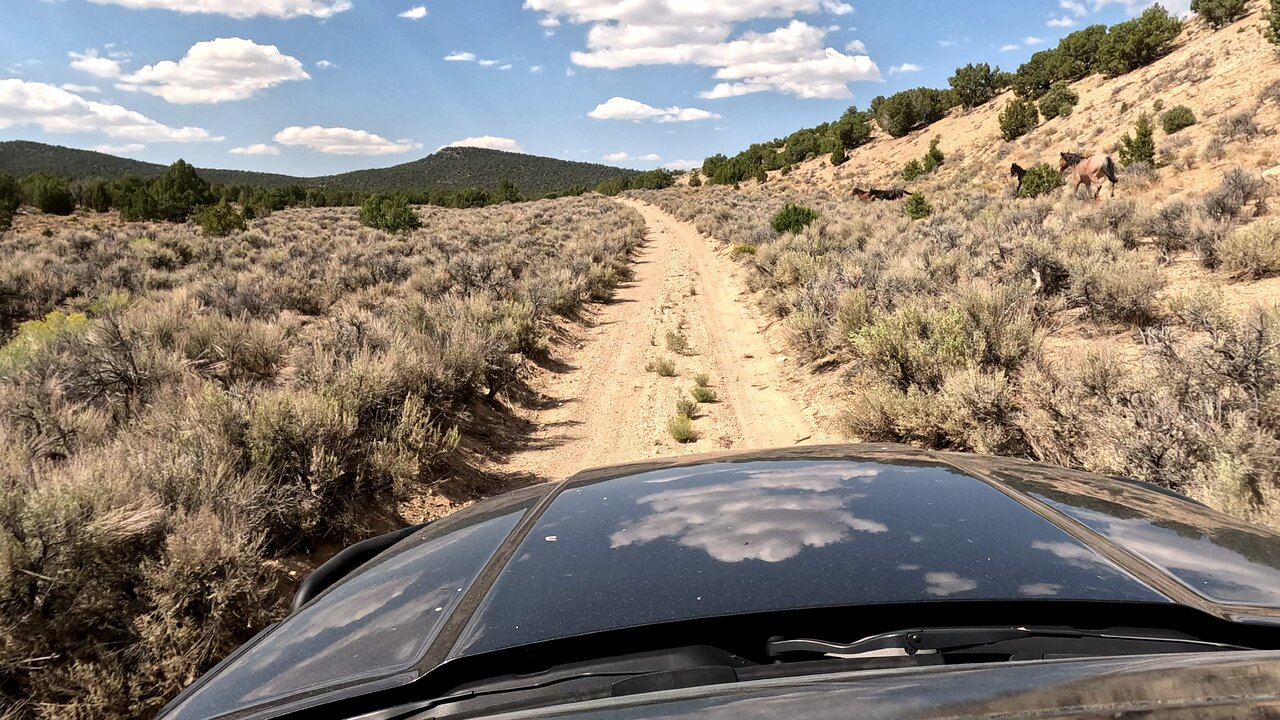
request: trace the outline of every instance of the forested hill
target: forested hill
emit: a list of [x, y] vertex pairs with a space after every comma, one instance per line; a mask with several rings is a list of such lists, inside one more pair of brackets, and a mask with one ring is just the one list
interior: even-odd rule
[[[104, 153], [26, 141], [0, 142], [0, 172], [19, 177], [35, 173], [42, 173], [79, 180], [96, 179], [111, 180], [127, 177], [153, 178], [162, 175], [168, 166], [119, 157]], [[305, 180], [285, 175], [234, 170], [200, 169], [199, 174], [206, 180], [213, 183], [269, 186], [305, 182]]]
[[525, 194], [536, 194], [564, 190], [574, 186], [593, 188], [607, 179], [639, 175], [637, 171], [590, 163], [578, 162], [479, 148], [446, 148], [419, 160], [387, 168], [359, 171], [315, 179], [314, 184], [337, 189], [380, 191], [416, 188], [458, 190], [473, 187], [491, 188], [504, 179], [511, 181]]
[[[311, 178], [233, 170], [198, 169], [200, 176], [211, 183], [262, 186], [297, 185], [345, 190], [394, 191], [459, 190], [472, 187], [492, 189], [502, 180], [509, 180], [524, 194], [538, 194], [566, 190], [575, 186], [592, 188], [607, 179], [636, 176], [637, 171], [601, 165], [477, 148], [446, 148], [425, 158], [396, 166]], [[0, 172], [20, 177], [37, 172], [74, 179], [116, 179], [129, 176], [148, 178], [160, 176], [168, 166], [117, 157], [103, 153], [25, 141], [0, 142]]]

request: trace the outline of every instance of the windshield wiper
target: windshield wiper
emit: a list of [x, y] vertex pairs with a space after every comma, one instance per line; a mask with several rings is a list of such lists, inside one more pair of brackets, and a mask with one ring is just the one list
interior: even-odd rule
[[1153, 635], [1121, 631], [1085, 631], [1068, 628], [1038, 627], [947, 627], [900, 630], [872, 636], [847, 644], [814, 639], [770, 639], [766, 645], [767, 656], [775, 658], [791, 653], [804, 653], [843, 656], [855, 656], [878, 651], [899, 650], [909, 655], [920, 653], [947, 653], [978, 649], [994, 651], [998, 646], [1030, 640], [1060, 641], [1056, 645], [1080, 640], [1096, 646], [1098, 640], [1121, 651], [1102, 654], [1124, 654], [1124, 648], [1163, 652], [1222, 650], [1250, 650], [1255, 648], [1200, 640], [1187, 637]]

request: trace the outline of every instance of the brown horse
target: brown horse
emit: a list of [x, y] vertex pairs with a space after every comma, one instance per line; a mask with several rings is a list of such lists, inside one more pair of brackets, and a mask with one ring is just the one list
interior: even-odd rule
[[1011, 165], [1010, 175], [1017, 178], [1017, 185], [1013, 193], [1015, 198], [1020, 196], [1021, 189], [1027, 170], [1022, 167], [1018, 164], [1015, 163]]
[[1117, 179], [1115, 172], [1115, 162], [1111, 156], [1104, 154], [1099, 154], [1086, 159], [1082, 154], [1062, 152], [1060, 157], [1059, 169], [1061, 174], [1071, 170], [1069, 181], [1074, 181], [1073, 196], [1077, 195], [1080, 185], [1085, 185], [1087, 190], [1096, 187], [1092, 194], [1093, 200], [1097, 200], [1101, 192], [1103, 178], [1110, 181], [1110, 196], [1114, 198]]

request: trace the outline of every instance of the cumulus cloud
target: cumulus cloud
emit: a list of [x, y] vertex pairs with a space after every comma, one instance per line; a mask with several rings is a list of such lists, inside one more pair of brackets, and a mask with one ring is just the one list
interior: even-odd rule
[[392, 141], [367, 131], [338, 127], [328, 127], [314, 126], [307, 127], [291, 126], [277, 133], [273, 139], [277, 144], [301, 147], [325, 154], [342, 155], [383, 155], [400, 154], [420, 148], [420, 144], [407, 140]]
[[864, 42], [858, 39], [854, 39], [847, 43], [845, 48], [846, 52], [851, 52], [857, 54], [867, 54], [867, 49]]
[[1017, 44], [1007, 44], [1000, 47], [999, 50], [1001, 52], [1009, 52], [1018, 50], [1021, 46]]
[[714, 69], [713, 77], [722, 82], [699, 94], [705, 98], [721, 98], [769, 91], [809, 98], [847, 98], [849, 82], [882, 80], [878, 67], [858, 46], [846, 46], [847, 54], [826, 45], [826, 36], [835, 28], [817, 27], [797, 19], [770, 32], [747, 31], [733, 37], [737, 24], [768, 18], [789, 19], [800, 13], [846, 14], [854, 10], [848, 4], [831, 0], [744, 0], [733, 3], [678, 3], [653, 0], [619, 3], [608, 0], [526, 0], [524, 7], [575, 23], [590, 25], [585, 50], [571, 53], [571, 60], [579, 66], [612, 69], [649, 65], [695, 65]]
[[1122, 6], [1128, 14], [1135, 15], [1150, 6], [1158, 3], [1172, 14], [1182, 16], [1188, 15], [1190, 11], [1191, 0], [1093, 0], [1095, 12], [1109, 5], [1114, 4]]
[[1045, 41], [1041, 38], [1033, 36], [1027, 36], [1023, 41], [1024, 45], [1028, 46], [1032, 46], [1045, 43], [1043, 42]]
[[514, 139], [491, 136], [485, 135], [461, 139], [443, 146], [439, 149], [450, 147], [472, 147], [499, 150], [519, 153], [524, 151], [521, 145]]
[[330, 69], [338, 66], [334, 63], [326, 59], [321, 59], [315, 63], [315, 67], [322, 69]]
[[702, 161], [690, 160], [683, 160], [683, 159], [666, 163], [664, 167], [671, 170], [690, 170], [701, 167]]
[[246, 99], [284, 82], [310, 79], [299, 59], [284, 54], [275, 46], [258, 44], [242, 38], [219, 38], [194, 44], [179, 61], [165, 61], [144, 67], [134, 73], [121, 75], [116, 87], [123, 90], [146, 92], [177, 104], [216, 103]]
[[100, 78], [115, 78], [121, 74], [121, 62], [117, 59], [100, 56], [97, 49], [89, 49], [83, 53], [69, 52], [68, 54], [72, 59], [71, 68]]
[[719, 119], [721, 115], [701, 109], [673, 106], [665, 109], [654, 107], [638, 101], [621, 97], [612, 97], [588, 113], [588, 117], [600, 120], [629, 120], [633, 121], [652, 120], [660, 123], [685, 122], [713, 119]]
[[491, 67], [497, 65], [498, 61], [490, 59], [483, 59], [478, 61], [478, 64], [484, 67]]
[[114, 139], [145, 143], [160, 142], [220, 141], [224, 138], [211, 136], [206, 130], [194, 127], [172, 128], [121, 106], [87, 100], [66, 90], [48, 84], [14, 79], [0, 80], [0, 129], [21, 126], [36, 126], [49, 133], [100, 132]]
[[270, 145], [260, 143], [242, 147], [237, 147], [229, 150], [230, 154], [245, 155], [279, 155], [281, 151], [277, 147]]
[[661, 161], [661, 157], [655, 153], [651, 153], [634, 157], [625, 152], [616, 152], [604, 156], [603, 159], [610, 162], [644, 161], [649, 162], [657, 162]]
[[104, 144], [93, 146], [89, 149], [99, 152], [111, 154], [125, 154], [139, 151], [145, 149], [145, 145], [141, 143], [127, 143], [118, 145]]
[[889, 75], [893, 75], [923, 71], [923, 67], [919, 65], [911, 63], [903, 63], [903, 64], [890, 67]]
[[450, 62], [474, 62], [478, 58], [473, 53], [467, 52], [454, 52], [445, 56], [443, 60]]
[[1060, 0], [1059, 4], [1060, 8], [1069, 12], [1076, 17], [1083, 17], [1087, 15], [1088, 11], [1084, 4], [1076, 0]]
[[131, 9], [163, 9], [188, 14], [219, 14], [241, 19], [260, 16], [287, 18], [306, 16], [326, 18], [348, 10], [353, 6], [351, 0], [89, 0], [94, 3], [116, 5]]
[[96, 86], [75, 84], [76, 83], [62, 83], [60, 88], [69, 92], [79, 94], [90, 93], [99, 94], [102, 92], [100, 88]]
[[1068, 28], [1076, 25], [1076, 21], [1070, 17], [1064, 15], [1060, 17], [1051, 17], [1047, 24], [1048, 27]]
[[427, 16], [428, 12], [425, 6], [417, 6], [398, 14], [398, 17], [413, 20], [418, 20]]

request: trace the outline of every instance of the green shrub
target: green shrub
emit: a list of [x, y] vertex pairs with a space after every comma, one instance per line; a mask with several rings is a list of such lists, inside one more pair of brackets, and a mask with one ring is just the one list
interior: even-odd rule
[[1059, 117], [1065, 117], [1070, 115], [1079, 98], [1078, 94], [1071, 90], [1065, 82], [1060, 81], [1053, 84], [1049, 91], [1040, 99], [1038, 107], [1041, 115], [1047, 120]]
[[235, 232], [242, 232], [247, 228], [243, 217], [237, 210], [224, 200], [206, 208], [199, 213], [197, 219], [205, 235], [216, 237], [225, 237]]
[[1219, 29], [1229, 24], [1242, 16], [1246, 7], [1247, 0], [1192, 0], [1190, 9], [1201, 17], [1215, 29]]
[[696, 441], [697, 435], [690, 417], [683, 414], [678, 414], [669, 419], [667, 426], [669, 434], [678, 442], [683, 444]]
[[922, 193], [917, 192], [909, 196], [904, 203], [904, 211], [907, 216], [913, 220], [919, 220], [931, 215], [933, 211], [933, 207], [929, 204]]
[[770, 223], [775, 232], [779, 234], [798, 233], [820, 217], [819, 213], [807, 207], [789, 203], [773, 217]]
[[919, 160], [913, 159], [904, 166], [901, 172], [901, 176], [904, 181], [910, 182], [915, 180], [922, 176], [925, 172]]
[[[871, 128], [868, 115], [851, 106], [833, 126], [832, 130], [840, 148], [844, 150], [851, 150], [865, 144], [870, 140]], [[783, 170], [788, 170], [784, 165]]]
[[691, 390], [692, 397], [699, 403], [707, 404], [717, 402], [717, 395], [714, 389], [707, 386], [695, 385]]
[[670, 350], [678, 354], [684, 355], [690, 353], [690, 347], [687, 339], [685, 335], [678, 331], [667, 331], [665, 337], [666, 347]]
[[1272, 222], [1253, 223], [1228, 234], [1217, 243], [1217, 254], [1221, 269], [1236, 278], [1262, 278], [1280, 274], [1280, 223]]
[[1157, 318], [1155, 298], [1164, 285], [1164, 279], [1157, 267], [1126, 254], [1115, 257], [1104, 254], [1093, 254], [1068, 261], [1070, 279], [1067, 294], [1069, 302], [1076, 306], [1085, 308], [1092, 317], [1113, 322], [1143, 326], [1153, 324]]
[[1062, 186], [1064, 182], [1058, 169], [1045, 163], [1040, 163], [1028, 169], [1023, 179], [1019, 196], [1026, 198], [1038, 197], [1051, 192]]
[[999, 120], [1002, 136], [1007, 141], [1012, 141], [1032, 131], [1039, 123], [1039, 110], [1034, 102], [1015, 98], [1008, 103], [1000, 116]]
[[1100, 47], [1107, 33], [1105, 25], [1093, 25], [1065, 36], [1056, 48], [1035, 52], [1029, 60], [1020, 67], [1010, 80], [1016, 93], [1021, 99], [1035, 100], [1042, 96], [1057, 82], [1073, 82], [1097, 71], [1096, 62]]
[[1155, 160], [1155, 146], [1153, 129], [1148, 115], [1144, 111], [1138, 117], [1133, 134], [1126, 134], [1121, 140], [1121, 147], [1119, 153], [1121, 163], [1126, 166], [1144, 163], [1154, 166]]
[[677, 415], [682, 415], [691, 418], [695, 417], [698, 409], [698, 403], [695, 399], [682, 397], [678, 399], [676, 405]]
[[945, 157], [939, 148], [940, 136], [935, 136], [930, 143], [929, 149], [922, 161], [922, 167], [925, 175], [933, 172], [944, 163]]
[[646, 365], [646, 371], [654, 373], [661, 377], [673, 377], [677, 374], [674, 362], [668, 358], [655, 358]]
[[701, 187], [702, 181], [699, 173], [695, 171], [691, 174], [689, 182], [689, 187]]
[[967, 108], [974, 108], [986, 103], [996, 96], [1005, 84], [1005, 74], [997, 67], [993, 70], [987, 63], [969, 64], [956, 70], [954, 75], [947, 80], [960, 102]]
[[1099, 46], [1097, 65], [1102, 72], [1112, 78], [1149, 64], [1164, 54], [1181, 31], [1182, 22], [1157, 4], [1146, 10], [1137, 18], [1113, 25]]
[[66, 180], [43, 174], [36, 173], [24, 179], [23, 184], [24, 195], [27, 203], [48, 214], [61, 215], [70, 215], [75, 210], [75, 199]]
[[392, 195], [376, 194], [369, 197], [360, 207], [359, 218], [361, 225], [394, 233], [417, 229], [421, 224], [420, 220], [410, 204], [407, 197], [402, 195]]
[[935, 122], [943, 117], [949, 109], [960, 102], [953, 91], [942, 91], [930, 88], [916, 88], [897, 93], [888, 97], [879, 96], [872, 101], [870, 112], [882, 130], [894, 137], [901, 137], [913, 130]]
[[830, 159], [831, 166], [838, 166], [847, 161], [846, 151], [841, 146], [832, 150], [832, 153]]
[[1179, 105], [1163, 113], [1161, 117], [1162, 127], [1164, 131], [1167, 135], [1171, 135], [1196, 124], [1197, 120], [1191, 109], [1183, 105]]
[[8, 377], [19, 370], [41, 350], [59, 338], [70, 333], [82, 332], [87, 327], [88, 319], [84, 314], [52, 311], [39, 320], [26, 321], [19, 325], [17, 334], [6, 343], [0, 346], [0, 378]]
[[213, 203], [213, 194], [208, 182], [200, 178], [195, 168], [180, 158], [148, 187], [147, 193], [153, 202], [148, 208], [153, 216], [139, 219], [151, 219], [175, 222], [186, 222], [197, 209]]
[[21, 206], [22, 198], [22, 190], [20, 184], [8, 175], [0, 174], [0, 231], [7, 230], [11, 225], [13, 216]]
[[1266, 26], [1264, 29], [1264, 34], [1268, 41], [1274, 44], [1280, 45], [1280, 0], [1270, 0], [1268, 9], [1266, 12]]
[[710, 387], [710, 377], [705, 373], [696, 373], [694, 377], [695, 384], [699, 387]]

